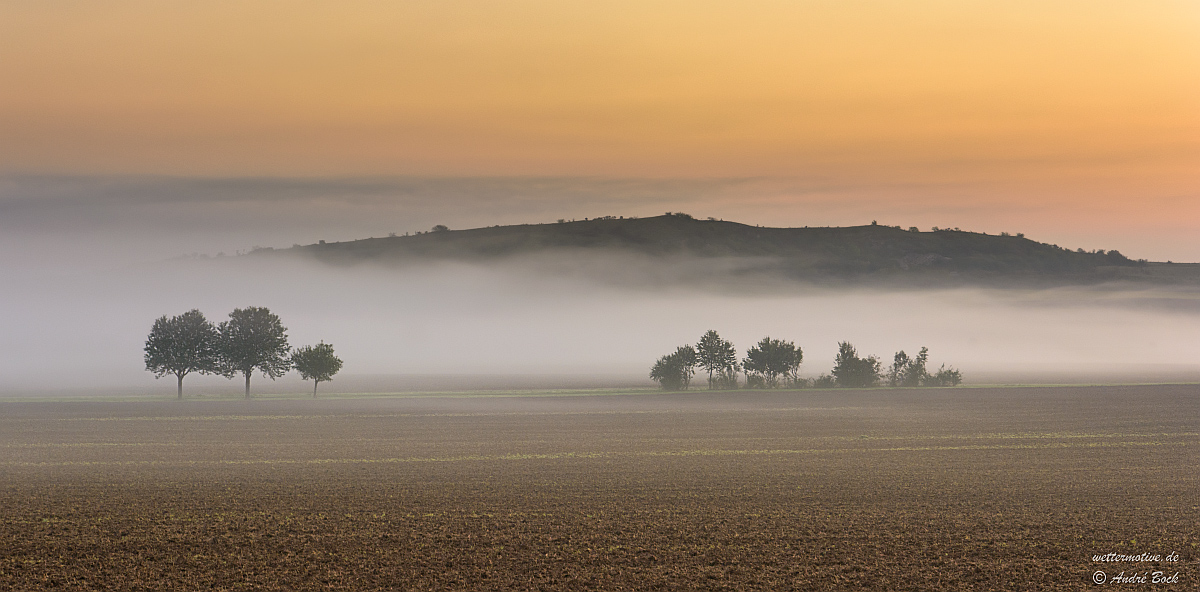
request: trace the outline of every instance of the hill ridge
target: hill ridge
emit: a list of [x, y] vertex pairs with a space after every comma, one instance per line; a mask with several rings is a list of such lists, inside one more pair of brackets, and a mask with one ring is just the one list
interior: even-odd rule
[[1118, 280], [1162, 282], [1195, 281], [1200, 275], [1200, 265], [1159, 263], [1130, 259], [1116, 250], [1074, 251], [1015, 235], [997, 235], [953, 229], [916, 230], [877, 224], [843, 227], [765, 227], [713, 219], [697, 219], [685, 214], [670, 213], [651, 217], [606, 217], [553, 223], [505, 225], [456, 230], [439, 227], [423, 233], [296, 246], [289, 249], [263, 249], [255, 252], [289, 253], [336, 265], [351, 265], [369, 262], [396, 264], [437, 261], [493, 262], [512, 258], [546, 256], [573, 257], [631, 255], [643, 261], [668, 265], [680, 259], [742, 262], [732, 268], [770, 274], [792, 280], [825, 281], [915, 281], [939, 283], [1003, 283], [1006, 279], [1045, 283], [1090, 283]]

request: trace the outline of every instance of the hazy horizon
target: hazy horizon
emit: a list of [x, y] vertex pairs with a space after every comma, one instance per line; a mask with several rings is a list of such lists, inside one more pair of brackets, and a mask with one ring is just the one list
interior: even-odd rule
[[[610, 266], [624, 275], [587, 274], [570, 260], [516, 259], [493, 265], [442, 263], [400, 268], [370, 265], [341, 268], [293, 258], [225, 258], [90, 269], [36, 266], [5, 270], [14, 281], [5, 293], [0, 392], [15, 394], [70, 389], [172, 390], [169, 380], [156, 383], [142, 365], [141, 348], [154, 318], [198, 308], [216, 323], [235, 307], [266, 306], [281, 316], [294, 346], [324, 341], [333, 344], [347, 365], [327, 390], [343, 392], [356, 383], [369, 390], [384, 388], [389, 379], [367, 380], [371, 376], [444, 376], [449, 389], [464, 375], [508, 376], [508, 383], [555, 374], [574, 385], [623, 386], [646, 374], [654, 359], [714, 328], [736, 344], [740, 355], [764, 335], [795, 341], [806, 352], [801, 374], [812, 377], [830, 370], [838, 341], [846, 340], [889, 363], [893, 352], [929, 346], [934, 368], [944, 363], [962, 369], [968, 383], [992, 382], [1101, 381], [1174, 381], [1200, 378], [1200, 293], [1157, 288], [955, 289], [887, 291], [876, 289], [835, 289], [801, 285], [735, 291], [658, 281], [633, 268], [645, 262], [612, 260]], [[305, 389], [294, 376], [276, 385], [256, 374], [254, 390]], [[221, 379], [189, 377], [184, 387], [227, 391]]]

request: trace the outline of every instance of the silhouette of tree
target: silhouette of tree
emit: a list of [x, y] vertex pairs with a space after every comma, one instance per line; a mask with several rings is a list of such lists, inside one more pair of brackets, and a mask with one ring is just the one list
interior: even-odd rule
[[252, 372], [257, 369], [273, 380], [291, 370], [290, 351], [286, 331], [279, 318], [264, 307], [248, 307], [244, 309], [236, 309], [229, 314], [230, 320], [221, 323], [219, 327], [219, 348], [222, 374], [230, 378], [239, 373], [245, 377], [245, 398], [250, 399], [250, 380]]
[[696, 347], [698, 365], [707, 371], [710, 390], [716, 388], [736, 388], [736, 374], [739, 370], [736, 350], [732, 343], [721, 338], [715, 330], [709, 330], [701, 338]]
[[301, 375], [302, 379], [314, 381], [313, 398], [317, 397], [317, 387], [321, 381], [330, 381], [334, 375], [340, 371], [343, 363], [335, 354], [331, 344], [326, 344], [322, 341], [317, 346], [305, 346], [294, 351], [291, 355], [291, 362], [293, 366]]
[[154, 322], [144, 348], [144, 358], [146, 369], [154, 373], [156, 379], [171, 373], [177, 377], [177, 398], [183, 399], [182, 385], [185, 375], [194, 372], [203, 374], [220, 372], [217, 345], [217, 331], [199, 310], [194, 309], [170, 318], [164, 315]]

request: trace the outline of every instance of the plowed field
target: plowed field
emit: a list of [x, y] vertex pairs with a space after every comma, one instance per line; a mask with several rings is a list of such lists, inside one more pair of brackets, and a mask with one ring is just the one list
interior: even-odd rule
[[[0, 403], [0, 589], [137, 590], [1077, 590], [1087, 588], [1196, 590], [1200, 583], [1200, 386], [760, 392], [619, 395], [395, 398], [307, 400]], [[1113, 583], [1112, 577], [1155, 573], [1178, 574], [1178, 583]], [[1158, 561], [1096, 562], [1094, 554], [1161, 554]]]

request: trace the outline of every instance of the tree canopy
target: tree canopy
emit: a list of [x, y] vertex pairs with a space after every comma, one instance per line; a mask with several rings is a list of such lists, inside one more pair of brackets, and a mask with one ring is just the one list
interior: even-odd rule
[[335, 354], [331, 344], [327, 344], [322, 341], [315, 346], [305, 346], [294, 351], [291, 355], [291, 362], [304, 380], [314, 380], [313, 396], [315, 399], [319, 382], [332, 380], [333, 376], [339, 372], [343, 363]]
[[784, 385], [794, 386], [799, 378], [799, 368], [803, 358], [803, 351], [792, 342], [764, 337], [759, 343], [749, 349], [742, 363], [747, 377], [747, 387], [773, 388], [780, 386], [781, 378]]
[[732, 343], [720, 337], [716, 330], [708, 330], [696, 345], [697, 365], [707, 371], [709, 388], [736, 388], [736, 374], [739, 369], [736, 349]]
[[286, 373], [292, 366], [286, 330], [279, 318], [266, 307], [252, 307], [236, 309], [229, 314], [229, 320], [221, 323], [218, 330], [222, 374], [230, 377], [240, 373], [245, 377], [245, 396], [250, 399], [250, 377], [254, 370], [259, 370], [265, 376], [274, 379]]
[[146, 369], [154, 373], [156, 378], [171, 374], [177, 377], [177, 396], [182, 400], [183, 392], [182, 388], [183, 378], [190, 373], [219, 373], [218, 332], [199, 310], [194, 309], [170, 318], [164, 315], [154, 322], [144, 348], [144, 358]]

